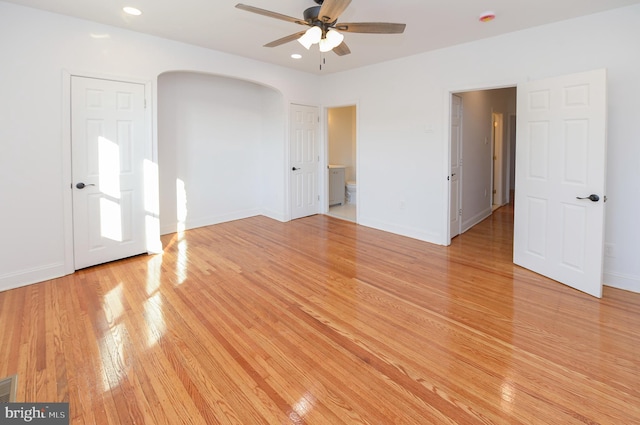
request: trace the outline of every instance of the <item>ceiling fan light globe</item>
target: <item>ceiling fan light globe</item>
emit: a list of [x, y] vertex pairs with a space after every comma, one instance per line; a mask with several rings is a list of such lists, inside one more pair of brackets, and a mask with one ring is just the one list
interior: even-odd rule
[[312, 44], [310, 40], [304, 35], [297, 40], [302, 46], [308, 50], [309, 50]]
[[321, 39], [319, 43], [319, 48], [320, 52], [324, 52], [323, 53], [331, 51], [335, 46], [332, 46], [330, 41], [325, 38], [326, 39]]
[[320, 27], [314, 26], [306, 31], [298, 40], [300, 44], [308, 50], [312, 45], [317, 43], [321, 41], [322, 35], [322, 31]]
[[336, 47], [342, 43], [344, 39], [344, 35], [335, 30], [332, 29], [327, 32], [325, 39], [330, 43], [332, 49]]
[[[317, 43], [316, 38], [318, 41], [321, 36], [321, 31], [319, 27], [311, 27], [297, 40], [308, 50], [312, 44]], [[320, 35], [318, 36], [317, 31]]]

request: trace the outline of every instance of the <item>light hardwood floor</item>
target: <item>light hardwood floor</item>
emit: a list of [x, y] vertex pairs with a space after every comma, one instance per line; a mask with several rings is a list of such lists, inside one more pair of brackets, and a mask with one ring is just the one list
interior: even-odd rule
[[0, 377], [18, 373], [18, 401], [69, 401], [73, 424], [612, 424], [619, 425], [640, 424], [640, 295], [605, 287], [603, 300], [595, 299], [511, 264], [512, 210], [504, 207], [475, 228], [455, 239], [450, 247], [437, 246], [359, 226], [326, 216], [315, 216], [285, 223], [257, 217], [166, 236], [164, 255], [136, 257], [79, 271], [74, 275], [0, 293]]

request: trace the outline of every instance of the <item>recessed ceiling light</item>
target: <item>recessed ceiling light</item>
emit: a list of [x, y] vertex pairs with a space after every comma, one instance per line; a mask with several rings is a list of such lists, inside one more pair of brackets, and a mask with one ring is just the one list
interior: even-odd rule
[[142, 14], [142, 11], [136, 8], [132, 7], [123, 7], [123, 11], [129, 15], [138, 16]]
[[479, 21], [483, 22], [487, 22], [491, 21], [495, 19], [495, 13], [491, 11], [486, 11], [479, 16]]
[[301, 59], [302, 57], [302, 55], [295, 53], [297, 54], [291, 54], [291, 58], [296, 59]]

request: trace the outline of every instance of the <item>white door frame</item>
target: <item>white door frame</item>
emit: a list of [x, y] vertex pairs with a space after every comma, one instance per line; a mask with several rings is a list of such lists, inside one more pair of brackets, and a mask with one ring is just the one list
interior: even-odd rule
[[62, 83], [62, 176], [64, 255], [64, 274], [71, 274], [75, 272], [74, 261], [73, 224], [72, 171], [71, 132], [71, 80], [74, 76], [81, 77], [119, 81], [144, 85], [149, 100], [145, 112], [145, 116], [147, 125], [145, 131], [145, 158], [155, 165], [155, 170], [147, 170], [145, 177], [147, 187], [153, 189], [154, 193], [145, 193], [145, 204], [153, 204], [153, 211], [146, 211], [152, 220], [147, 220], [147, 231], [146, 240], [148, 252], [160, 252], [162, 249], [160, 240], [158, 199], [159, 193], [157, 169], [158, 160], [157, 155], [157, 140], [153, 135], [157, 133], [155, 129], [154, 110], [155, 99], [152, 91], [152, 85], [151, 81], [127, 77], [121, 77], [96, 73], [78, 72], [63, 70]]
[[[506, 174], [505, 178], [506, 182], [506, 186], [504, 194], [505, 198], [505, 203], [509, 203], [512, 201], [511, 196], [511, 177], [513, 172], [515, 183], [515, 144], [516, 128], [515, 121], [517, 117], [517, 113], [509, 113], [507, 117], [506, 156]], [[512, 162], [512, 156], [513, 158], [513, 165]]]
[[447, 148], [443, 150], [444, 155], [442, 159], [445, 172], [442, 180], [443, 194], [443, 202], [445, 206], [441, 217], [442, 225], [445, 230], [443, 233], [444, 237], [442, 243], [443, 245], [447, 246], [451, 245], [450, 218], [451, 199], [450, 182], [447, 177], [451, 175], [451, 110], [452, 104], [451, 100], [453, 94], [474, 91], [490, 90], [517, 87], [517, 80], [509, 80], [497, 83], [484, 85], [483, 84], [459, 87], [455, 87], [445, 90], [444, 103], [444, 109], [443, 118], [444, 116], [443, 128], [445, 132], [444, 138], [447, 142]]
[[[462, 232], [462, 218], [461, 211], [463, 207], [462, 202], [463, 165], [460, 166], [459, 159], [463, 154], [463, 131], [464, 109], [464, 101], [463, 97], [453, 92], [450, 97], [452, 106], [453, 106], [453, 97], [455, 96], [460, 99], [460, 106], [462, 119], [459, 124], [459, 132], [458, 137], [455, 143], [457, 143], [458, 161], [456, 161], [458, 170], [457, 175], [457, 185], [458, 189], [456, 194], [457, 198], [456, 203], [457, 211], [452, 211], [457, 216], [457, 228], [454, 235], [452, 236], [451, 227], [451, 215], [449, 215], [449, 222], [448, 226], [450, 238], [460, 235]], [[456, 180], [453, 175], [450, 159], [448, 163], [449, 171], [447, 179], [449, 194], [449, 205], [448, 209], [451, 213], [451, 204], [453, 200], [451, 194], [452, 181]], [[454, 142], [451, 134], [453, 107], [449, 111], [449, 147], [450, 155], [451, 157], [452, 146]]]
[[[495, 205], [504, 206], [504, 182], [505, 178], [504, 173], [504, 154], [505, 150], [504, 145], [504, 128], [503, 124], [504, 120], [504, 113], [492, 112], [492, 188], [491, 205], [492, 209]], [[495, 203], [497, 199], [499, 203]]]
[[[324, 125], [321, 128], [323, 146], [322, 147], [321, 160], [322, 180], [321, 184], [322, 188], [322, 213], [327, 214], [329, 210], [329, 187], [328, 183], [329, 179], [329, 150], [328, 129], [329, 125], [328, 120], [328, 109], [352, 106], [356, 108], [356, 116], [355, 120], [356, 130], [356, 136], [355, 140], [356, 148], [356, 184], [360, 184], [360, 171], [359, 162], [360, 164], [359, 144], [360, 128], [359, 130], [360, 119], [359, 115], [360, 111], [360, 106], [358, 101], [354, 101], [332, 105], [327, 105], [323, 107], [321, 113], [322, 115], [321, 120]], [[356, 189], [356, 223], [358, 223], [359, 211], [359, 197], [360, 191]]]

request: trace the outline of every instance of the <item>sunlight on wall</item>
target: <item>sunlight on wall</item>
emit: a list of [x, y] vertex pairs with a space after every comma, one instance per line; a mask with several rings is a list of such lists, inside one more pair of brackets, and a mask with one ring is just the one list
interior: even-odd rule
[[186, 229], [187, 207], [187, 195], [184, 181], [180, 179], [176, 179], [176, 195], [177, 229], [178, 235], [180, 238]]
[[162, 253], [162, 245], [160, 241], [159, 199], [159, 192], [158, 194], [159, 182], [158, 165], [147, 159], [143, 161], [144, 183], [144, 196], [145, 220], [145, 229], [146, 245], [148, 253]]
[[187, 251], [188, 247], [187, 242], [183, 237], [184, 231], [186, 230], [187, 206], [187, 195], [184, 181], [180, 179], [176, 179], [176, 202], [177, 224], [178, 249], [176, 263], [176, 276], [178, 285], [182, 284], [187, 278], [187, 272], [188, 264]]

